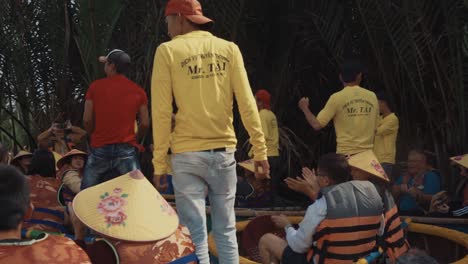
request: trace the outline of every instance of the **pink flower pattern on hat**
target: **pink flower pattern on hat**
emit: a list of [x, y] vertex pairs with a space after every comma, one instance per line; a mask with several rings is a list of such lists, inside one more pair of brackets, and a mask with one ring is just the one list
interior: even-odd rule
[[372, 160], [371, 162], [371, 166], [377, 171], [381, 174], [387, 179], [388, 179], [388, 177], [383, 168], [376, 160]]
[[101, 200], [97, 207], [100, 214], [103, 214], [108, 228], [115, 225], [120, 225], [125, 226], [125, 220], [127, 219], [127, 215], [125, 213], [125, 208], [124, 208], [127, 203], [128, 202], [124, 199], [128, 197], [128, 194], [122, 193], [122, 188], [115, 188], [113, 191], [114, 194], [111, 195], [107, 192], [100, 196]]
[[457, 156], [453, 158], [454, 160], [458, 161], [462, 160], [465, 155], [459, 155], [461, 156]]

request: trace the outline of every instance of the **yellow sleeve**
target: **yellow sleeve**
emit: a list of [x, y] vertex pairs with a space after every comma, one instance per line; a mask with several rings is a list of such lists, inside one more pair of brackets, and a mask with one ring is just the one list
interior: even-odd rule
[[398, 118], [393, 118], [394, 117], [387, 119], [388, 120], [383, 119], [383, 123], [382, 121], [377, 128], [376, 133], [377, 136], [383, 135], [387, 135], [393, 133], [397, 131], [399, 127], [399, 123]]
[[268, 115], [266, 111], [260, 111], [259, 114], [260, 119], [261, 123], [262, 131], [264, 135], [265, 138], [268, 138], [270, 134], [271, 133], [269, 124], [271, 124], [271, 120], [272, 121], [269, 115]]
[[[261, 121], [262, 131], [264, 135], [265, 139], [268, 138], [270, 132], [269, 129], [268, 122], [271, 122], [268, 120], [268, 116], [267, 116], [264, 111], [259, 111], [259, 116]], [[250, 148], [248, 155], [249, 157], [253, 157], [253, 148]]]
[[161, 45], [157, 48], [154, 60], [154, 64], [152, 73], [151, 88], [151, 98], [152, 102], [151, 106], [152, 112], [153, 140], [154, 144], [153, 161], [155, 172], [155, 174], [160, 175], [167, 173], [167, 153], [170, 143], [172, 108], [173, 97], [172, 92], [171, 81], [170, 64], [171, 58], [169, 50], [165, 45]]
[[261, 160], [267, 160], [267, 150], [264, 135], [262, 131], [262, 127], [254, 97], [252, 93], [244, 66], [242, 55], [237, 45], [234, 45], [233, 56], [231, 82], [238, 105], [242, 121], [250, 137], [250, 142], [253, 146], [254, 160], [260, 161]]
[[334, 117], [336, 113], [336, 107], [335, 100], [336, 100], [334, 95], [332, 95], [327, 102], [325, 106], [319, 113], [316, 118], [322, 127], [325, 127]]

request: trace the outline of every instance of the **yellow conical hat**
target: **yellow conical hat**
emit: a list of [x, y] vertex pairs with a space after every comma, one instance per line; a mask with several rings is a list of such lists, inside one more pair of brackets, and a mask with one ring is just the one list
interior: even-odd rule
[[18, 159], [22, 157], [28, 156], [31, 157], [33, 156], [33, 154], [27, 151], [22, 150], [20, 151], [12, 158], [11, 163], [13, 163]]
[[468, 154], [466, 154], [462, 155], [449, 158], [454, 162], [468, 169]]
[[368, 150], [351, 156], [348, 160], [349, 165], [353, 167], [357, 168], [369, 173], [382, 179], [386, 181], [389, 181], [389, 179], [380, 163], [379, 162], [372, 150]]
[[121, 240], [140, 242], [156, 241], [167, 237], [173, 234], [178, 227], [179, 221], [177, 214], [173, 209], [138, 169], [124, 175], [82, 191], [77, 194], [73, 201], [73, 207], [76, 215], [85, 225], [99, 233], [109, 237]]

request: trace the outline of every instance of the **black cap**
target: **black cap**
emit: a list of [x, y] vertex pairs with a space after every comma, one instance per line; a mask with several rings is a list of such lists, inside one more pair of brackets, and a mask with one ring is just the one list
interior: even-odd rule
[[104, 63], [108, 61], [114, 64], [119, 65], [126, 65], [131, 63], [131, 59], [130, 57], [127, 53], [122, 50], [118, 49], [114, 49], [107, 54], [107, 56], [100, 56], [99, 59], [100, 62]]

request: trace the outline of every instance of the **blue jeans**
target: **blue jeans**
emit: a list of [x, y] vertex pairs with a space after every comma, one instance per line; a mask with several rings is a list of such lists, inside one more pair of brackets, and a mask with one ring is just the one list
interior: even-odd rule
[[84, 170], [81, 186], [81, 190], [91, 187], [117, 177], [125, 174], [129, 172], [140, 168], [135, 147], [128, 144], [114, 144], [96, 148], [91, 148]]
[[172, 179], [175, 191], [176, 205], [181, 223], [187, 226], [191, 233], [192, 239], [196, 247], [196, 254], [201, 264], [209, 264], [208, 243], [206, 221], [205, 199], [208, 194], [211, 208], [212, 230], [219, 255], [219, 263], [239, 264], [238, 248], [236, 234], [236, 222], [234, 208], [237, 178], [236, 173], [236, 163], [233, 150], [232, 152], [223, 151], [219, 152], [210, 151], [204, 152], [190, 152], [175, 154], [172, 155], [173, 178]]

